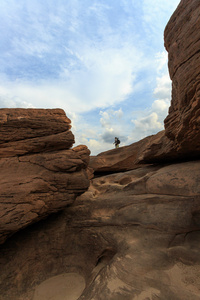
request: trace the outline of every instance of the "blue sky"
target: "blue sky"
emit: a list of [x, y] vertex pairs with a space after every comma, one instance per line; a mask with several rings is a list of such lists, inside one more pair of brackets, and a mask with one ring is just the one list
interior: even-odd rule
[[167, 54], [164, 48], [163, 33], [167, 22], [180, 1], [175, 0], [58, 0], [0, 0], [0, 107], [49, 108], [63, 108], [68, 116], [72, 121], [72, 131], [75, 136], [76, 144], [84, 144], [88, 146], [93, 155], [106, 150], [112, 149], [115, 135], [119, 137], [122, 145], [128, 145], [148, 135], [154, 134], [163, 129], [163, 120], [167, 114], [171, 96], [171, 83], [168, 75], [167, 62]]

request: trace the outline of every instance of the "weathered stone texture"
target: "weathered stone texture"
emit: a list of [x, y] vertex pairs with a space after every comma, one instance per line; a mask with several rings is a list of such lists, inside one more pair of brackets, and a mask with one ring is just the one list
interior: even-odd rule
[[7, 237], [22, 228], [45, 217], [50, 214], [59, 210], [73, 202], [76, 196], [87, 190], [89, 183], [87, 172], [87, 166], [89, 162], [89, 151], [86, 146], [80, 146], [70, 149], [74, 141], [74, 137], [70, 130], [70, 121], [62, 110], [12, 109], [1, 109], [0, 114], [1, 123], [0, 130], [0, 183], [1, 187], [0, 192], [0, 243], [4, 242]]
[[169, 58], [168, 64], [170, 76], [172, 80], [172, 98], [168, 116], [165, 120], [165, 138], [163, 137], [155, 145], [154, 141], [145, 151], [143, 155], [143, 160], [147, 162], [163, 161], [166, 160], [170, 161], [200, 158], [200, 50], [200, 2], [196, 0], [182, 0], [166, 26], [164, 37], [165, 37], [165, 46], [168, 52]]
[[182, 152], [200, 151], [200, 50], [200, 22], [199, 18], [200, 12], [200, 5], [199, 1], [188, 1], [181, 1], [180, 5], [171, 18], [165, 30], [165, 46], [169, 54], [169, 71], [172, 81], [172, 101], [168, 116], [165, 121], [166, 135], [176, 143], [177, 151]]
[[63, 110], [59, 109], [19, 109], [0, 109], [0, 157], [7, 157], [32, 153], [44, 152], [62, 149], [69, 149], [74, 144], [74, 136], [70, 130], [71, 126], [71, 122], [66, 116]]
[[75, 272], [84, 277], [86, 283], [86, 287], [79, 299], [84, 300], [123, 300], [141, 299], [200, 300], [200, 288], [199, 280], [200, 268], [200, 260], [199, 256], [200, 242], [200, 206], [199, 175], [200, 161], [163, 166], [148, 166], [125, 172], [112, 174], [95, 178], [91, 182], [89, 190], [77, 198], [75, 202], [64, 211], [26, 229], [17, 234], [0, 247], [1, 254], [0, 259], [0, 280], [1, 300], [18, 299], [22, 300], [33, 299], [35, 290], [40, 283], [59, 274]]
[[[37, 138], [30, 129], [21, 140], [17, 133], [17, 119], [21, 121], [21, 113], [19, 109], [14, 117], [14, 132], [7, 113], [2, 115], [4, 141], [0, 147], [0, 180], [1, 184], [0, 197], [2, 201], [1, 217], [2, 241], [9, 235], [19, 229], [25, 227], [0, 246], [0, 300], [38, 300], [36, 293], [48, 278], [53, 280], [55, 276], [64, 274], [72, 281], [71, 274], [77, 275], [84, 283], [77, 300], [200, 300], [200, 173], [199, 88], [199, 64], [200, 0], [182, 0], [165, 29], [165, 45], [169, 53], [169, 68], [173, 86], [172, 95], [172, 103], [165, 124], [166, 129], [154, 136], [149, 137], [129, 146], [105, 152], [91, 159], [90, 166], [97, 176], [92, 179], [88, 191], [81, 193], [88, 188], [88, 175], [93, 172], [87, 170], [89, 150], [83, 145], [69, 150], [73, 138], [69, 130], [69, 122], [61, 110], [49, 111], [50, 126], [61, 119], [61, 125], [55, 124], [56, 132], [51, 128], [48, 136], [48, 128], [43, 132], [37, 120]], [[62, 210], [31, 226], [27, 225], [62, 208]], [[11, 125], [6, 136], [6, 121]], [[50, 300], [52, 287], [48, 286], [48, 295]], [[28, 119], [36, 119], [31, 113]], [[30, 120], [31, 129], [35, 122]]]

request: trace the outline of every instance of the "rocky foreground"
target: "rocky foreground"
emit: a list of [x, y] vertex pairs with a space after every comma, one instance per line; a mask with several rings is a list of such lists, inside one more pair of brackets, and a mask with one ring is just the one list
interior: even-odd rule
[[[72, 148], [74, 137], [70, 130], [70, 121], [62, 110], [38, 110], [4, 109], [0, 110], [0, 182], [1, 186], [0, 195], [1, 218], [0, 223], [0, 300], [149, 300], [200, 300], [200, 142], [199, 94], [200, 62], [199, 44], [200, 26], [200, 2], [195, 0], [182, 0], [165, 29], [165, 44], [169, 54], [169, 68], [172, 81], [172, 101], [168, 116], [165, 121], [165, 130], [154, 136], [148, 137], [134, 144], [102, 153], [89, 159], [89, 150], [84, 145]], [[94, 177], [90, 180], [92, 171]]]

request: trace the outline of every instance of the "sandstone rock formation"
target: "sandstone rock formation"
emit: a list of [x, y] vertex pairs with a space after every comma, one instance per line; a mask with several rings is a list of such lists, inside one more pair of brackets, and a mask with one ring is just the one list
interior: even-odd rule
[[96, 156], [91, 156], [89, 166], [93, 169], [96, 174], [109, 173], [126, 171], [135, 169], [142, 166], [138, 163], [141, 155], [142, 155], [143, 151], [147, 148], [149, 144], [152, 144], [152, 141], [156, 138], [153, 136], [149, 136], [136, 143], [124, 147], [120, 147], [116, 149], [107, 151], [101, 153]]
[[[61, 110], [49, 111], [51, 122], [61, 122], [49, 139], [47, 127], [44, 134], [40, 131], [42, 126], [37, 126], [37, 138], [24, 130], [25, 141], [20, 145], [16, 119], [20, 120], [20, 113], [13, 117], [2, 117], [2, 123], [11, 118], [15, 131], [5, 123], [2, 133], [0, 162], [3, 170], [0, 180], [2, 189], [0, 193], [5, 209], [12, 202], [14, 206], [8, 208], [5, 215], [10, 214], [4, 223], [8, 228], [9, 235], [16, 226], [18, 231], [0, 246], [0, 300], [54, 300], [60, 297], [71, 300], [200, 300], [200, 189], [199, 185], [200, 175], [199, 140], [196, 140], [199, 135], [198, 94], [198, 69], [199, 61], [197, 47], [198, 43], [200, 2], [195, 0], [182, 0], [166, 28], [165, 35], [166, 46], [169, 51], [169, 68], [173, 83], [173, 95], [172, 104], [166, 122], [166, 130], [132, 145], [103, 153], [91, 159], [90, 165], [98, 176], [91, 180], [89, 189], [84, 193], [88, 185], [86, 168], [88, 163], [88, 149], [82, 145], [71, 150], [66, 139], [74, 140], [69, 131], [70, 123]], [[35, 224], [26, 225], [58, 210], [60, 210]], [[29, 114], [31, 129], [35, 122], [30, 121], [37, 116]], [[19, 231], [20, 221], [25, 228]], [[192, 61], [196, 56], [196, 66]], [[6, 137], [6, 132], [10, 132], [10, 137]], [[60, 141], [57, 148], [57, 137]], [[185, 94], [187, 102], [183, 101]]]
[[126, 171], [136, 169], [142, 166], [140, 164], [143, 158], [143, 154], [145, 150], [159, 139], [165, 135], [163, 130], [156, 135], [149, 136], [139, 141], [128, 146], [120, 147], [116, 149], [107, 151], [101, 153], [96, 156], [91, 156], [89, 164], [90, 168], [93, 169], [96, 174], [109, 173]]
[[172, 100], [168, 115], [165, 121], [165, 136], [153, 143], [145, 152], [143, 156], [143, 161], [161, 161], [166, 160], [170, 161], [179, 159], [182, 160], [200, 158], [200, 67], [200, 54], [199, 50], [200, 44], [199, 34], [200, 30], [200, 8], [199, 1], [193, 0], [182, 0], [167, 25], [165, 31], [165, 46], [168, 52], [169, 60], [168, 64], [170, 76], [172, 80]]
[[[1, 246], [0, 264], [1, 300], [20, 299], [30, 299], [39, 300], [38, 290], [47, 285], [50, 294], [51, 288], [48, 282], [54, 283], [55, 276], [62, 274], [72, 281], [79, 276], [81, 287], [83, 278], [85, 282], [85, 288], [77, 299], [82, 300], [102, 300], [163, 299], [177, 300], [200, 299], [200, 285], [199, 281], [200, 267], [200, 199], [199, 176], [200, 161], [161, 166], [149, 166], [130, 171], [102, 176], [92, 180], [89, 190], [77, 198], [74, 203], [62, 212], [32, 226], [17, 234]], [[69, 293], [73, 294], [73, 283]]]
[[131, 169], [137, 167], [138, 163], [152, 163], [169, 162], [196, 159], [200, 159], [200, 67], [200, 54], [199, 49], [200, 41], [199, 37], [200, 27], [200, 20], [198, 17], [200, 14], [200, 8], [199, 1], [191, 0], [182, 0], [167, 24], [164, 35], [165, 37], [165, 47], [168, 52], [169, 60], [168, 64], [170, 76], [172, 80], [172, 100], [168, 115], [165, 121], [165, 131], [161, 131], [157, 135], [149, 137], [143, 140], [129, 146], [124, 150], [120, 150], [120, 154], [113, 153], [114, 158], [108, 159], [111, 155], [109, 151], [101, 154], [91, 160], [90, 166], [97, 172], [107, 172], [107, 167], [113, 169], [120, 165], [120, 171]]
[[70, 129], [70, 121], [62, 110], [12, 109], [0, 109], [0, 116], [1, 123], [0, 130], [0, 182], [1, 186], [0, 193], [0, 243], [4, 242], [8, 236], [31, 223], [37, 221], [46, 216], [72, 203], [77, 195], [87, 190], [89, 183], [86, 170], [89, 160], [89, 151], [85, 146], [81, 146], [70, 149], [74, 141], [74, 137]]

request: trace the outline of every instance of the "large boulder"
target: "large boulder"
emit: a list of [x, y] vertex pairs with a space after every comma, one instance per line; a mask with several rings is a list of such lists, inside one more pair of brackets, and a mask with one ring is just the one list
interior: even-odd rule
[[45, 217], [50, 214], [59, 210], [74, 202], [75, 197], [88, 189], [89, 183], [86, 169], [89, 162], [89, 151], [86, 146], [80, 146], [70, 149], [74, 142], [74, 137], [70, 129], [70, 121], [62, 110], [14, 109], [0, 109], [0, 120], [1, 124], [0, 129], [0, 183], [1, 187], [0, 192], [0, 243], [4, 242], [7, 237], [22, 228]]

